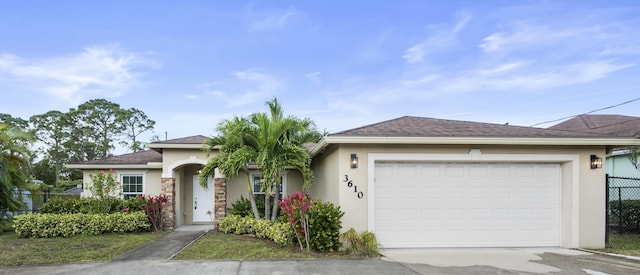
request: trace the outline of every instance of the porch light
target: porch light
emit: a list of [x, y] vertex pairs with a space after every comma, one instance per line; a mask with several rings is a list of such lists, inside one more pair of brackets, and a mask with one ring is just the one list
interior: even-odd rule
[[593, 169], [602, 168], [602, 158], [599, 157], [595, 155], [591, 155], [590, 158], [590, 165], [591, 169]]
[[350, 165], [351, 163], [351, 168], [356, 169], [354, 168], [358, 168], [358, 159], [357, 154], [351, 154], [351, 160]]

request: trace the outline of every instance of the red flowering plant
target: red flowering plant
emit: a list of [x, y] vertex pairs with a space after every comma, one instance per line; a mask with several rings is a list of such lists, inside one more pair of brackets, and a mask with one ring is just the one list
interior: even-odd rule
[[147, 196], [143, 195], [138, 197], [145, 202], [143, 207], [151, 223], [156, 231], [161, 230], [165, 231], [164, 224], [164, 219], [162, 214], [162, 210], [164, 206], [168, 201], [168, 196], [163, 194], [156, 196]]
[[311, 205], [311, 200], [301, 192], [297, 192], [285, 197], [279, 201], [279, 205], [284, 213], [286, 213], [288, 217], [288, 221], [294, 229], [301, 251], [304, 251], [303, 240], [307, 251], [309, 251], [309, 224], [308, 215]]
[[115, 199], [119, 199], [122, 193], [121, 190], [120, 182], [117, 181], [113, 169], [109, 169], [108, 172], [100, 171], [90, 176], [92, 183], [88, 188], [91, 193], [98, 201], [99, 207], [98, 212], [106, 214], [110, 213], [111, 204], [110, 200]]

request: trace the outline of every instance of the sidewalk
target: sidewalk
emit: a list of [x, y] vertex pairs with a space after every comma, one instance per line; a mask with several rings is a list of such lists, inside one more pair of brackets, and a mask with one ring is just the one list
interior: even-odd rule
[[114, 262], [125, 261], [143, 261], [166, 260], [170, 260], [183, 249], [206, 233], [208, 231], [212, 229], [212, 226], [206, 225], [190, 225], [186, 226], [182, 226], [165, 236], [148, 243], [113, 260]]

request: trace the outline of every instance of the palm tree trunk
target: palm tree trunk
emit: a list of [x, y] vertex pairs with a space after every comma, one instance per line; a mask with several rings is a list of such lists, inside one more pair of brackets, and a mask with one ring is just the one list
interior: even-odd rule
[[255, 219], [258, 220], [260, 219], [260, 214], [257, 208], [256, 202], [255, 201], [255, 197], [253, 192], [249, 174], [245, 172], [246, 177], [247, 181], [247, 187], [248, 195], [250, 202], [253, 214]]
[[267, 194], [266, 190], [265, 192], [265, 216], [264, 214], [265, 219], [269, 219], [270, 217], [270, 204], [271, 196]]
[[278, 199], [280, 195], [280, 186], [281, 184], [280, 179], [280, 175], [278, 174], [276, 178], [275, 188], [274, 197], [274, 202], [272, 211], [271, 216], [271, 220], [274, 221], [276, 220], [278, 213], [279, 207], [278, 203]]

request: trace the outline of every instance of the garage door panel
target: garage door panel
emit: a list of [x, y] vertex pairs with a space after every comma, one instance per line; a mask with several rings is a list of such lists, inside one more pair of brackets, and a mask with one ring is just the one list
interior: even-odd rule
[[560, 245], [560, 185], [561, 181], [560, 166], [556, 164], [461, 164], [407, 163], [401, 164], [385, 163], [380, 177], [377, 163], [375, 169], [374, 228], [382, 247], [472, 247], [495, 246], [553, 246]]

